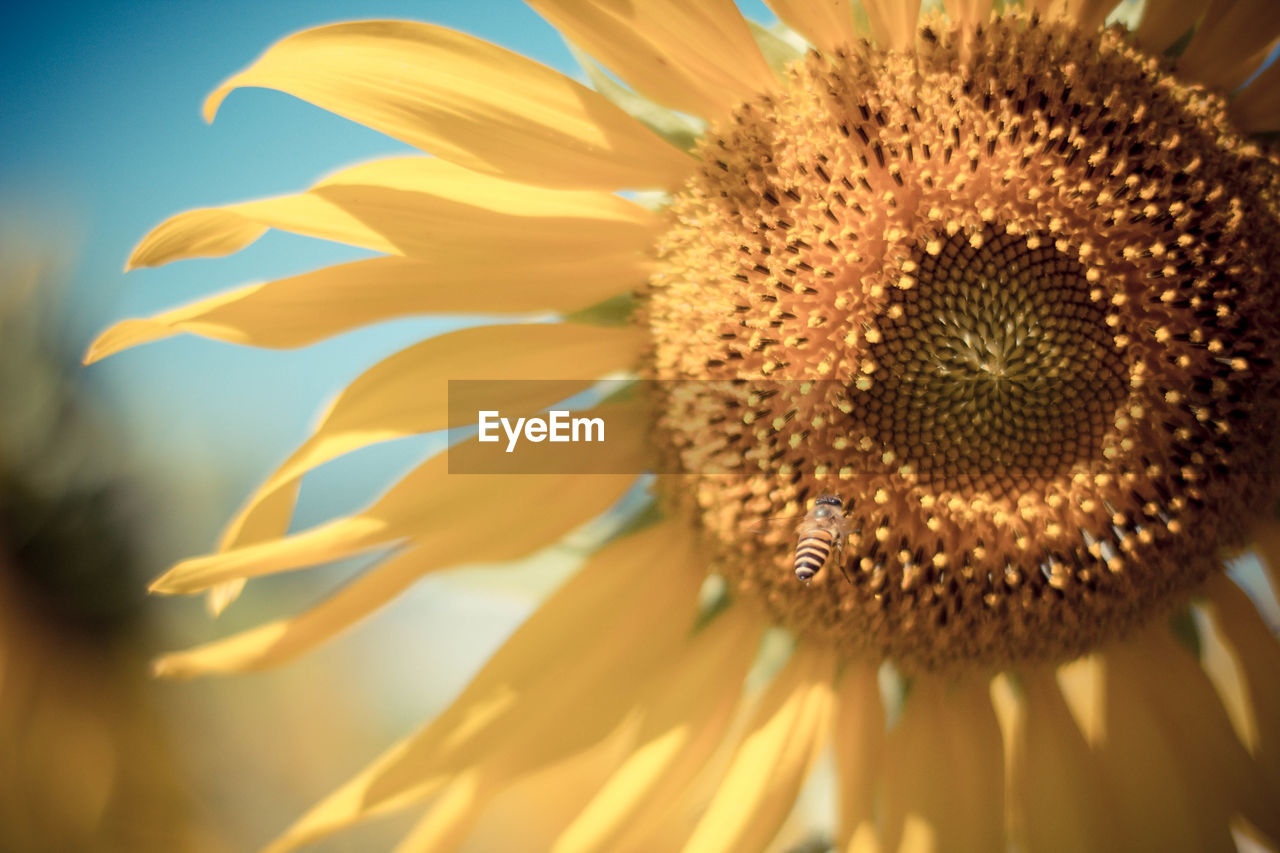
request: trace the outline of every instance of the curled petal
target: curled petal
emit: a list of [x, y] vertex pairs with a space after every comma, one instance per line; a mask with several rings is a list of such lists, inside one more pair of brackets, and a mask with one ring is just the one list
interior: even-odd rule
[[[433, 808], [436, 833], [471, 821], [477, 799], [493, 795], [502, 781], [595, 746], [621, 723], [650, 677], [662, 674], [686, 644], [696, 616], [696, 597], [704, 563], [687, 530], [675, 524], [663, 524], [608, 545], [533, 614], [497, 652], [451, 706], [424, 729], [402, 742], [309, 812], [267, 849], [275, 853], [293, 848], [365, 818], [414, 801], [450, 786], [453, 795]], [[557, 668], [548, 668], [545, 661], [558, 661]]]
[[876, 43], [885, 48], [901, 50], [908, 50], [914, 45], [920, 7], [920, 0], [864, 0], [863, 4], [867, 14], [870, 31]]
[[539, 506], [539, 523], [495, 534], [495, 519], [489, 514], [475, 511], [475, 507], [462, 507], [444, 524], [420, 536], [411, 550], [391, 557], [373, 567], [316, 606], [295, 617], [276, 621], [194, 648], [165, 655], [155, 664], [158, 675], [181, 677], [267, 668], [285, 663], [323, 643], [391, 601], [422, 576], [433, 571], [462, 564], [514, 559], [554, 542], [574, 528], [605, 511], [619, 495], [618, 484], [593, 477], [569, 490], [562, 483], [530, 475], [511, 478], [502, 491], [502, 500], [512, 506]]
[[268, 230], [269, 225], [248, 219], [231, 207], [193, 210], [176, 215], [155, 228], [135, 248], [125, 266], [126, 271], [141, 267], [163, 264], [173, 259], [191, 257], [218, 257], [232, 254], [253, 243]]
[[1031, 0], [1029, 6], [1043, 15], [1066, 18], [1084, 30], [1094, 30], [1102, 25], [1107, 15], [1117, 4], [1118, 0]]
[[[452, 536], [452, 528], [475, 515], [477, 508], [492, 506], [496, 489], [511, 480], [478, 475], [449, 477], [447, 453], [435, 456], [410, 473], [363, 512], [284, 537], [182, 561], [152, 583], [151, 591], [170, 594], [192, 593], [238, 577], [252, 577], [302, 568], [409, 540], [420, 544], [437, 543]], [[608, 404], [582, 412], [584, 416], [599, 416], [612, 425], [608, 445], [601, 445], [621, 470], [641, 471], [647, 455], [644, 442], [646, 418], [634, 404]], [[534, 497], [527, 506], [538, 506], [563, 499], [565, 476], [552, 474], [521, 475]], [[529, 551], [529, 538], [537, 525], [511, 525], [505, 529], [492, 559], [509, 559]], [[583, 477], [582, 490], [620, 495], [634, 482], [633, 474], [598, 474]]]
[[297, 348], [366, 325], [405, 316], [432, 313], [497, 314], [580, 309], [642, 284], [646, 277], [642, 259], [635, 252], [567, 257], [549, 251], [544, 258], [534, 254], [495, 254], [484, 266], [446, 254], [430, 261], [418, 258], [382, 257], [343, 264], [269, 282], [242, 287], [143, 319], [123, 320], [102, 333], [91, 345], [84, 362], [91, 363], [128, 348], [184, 332], [233, 343], [268, 348]]
[[859, 36], [854, 23], [853, 8], [848, 0], [767, 0], [767, 4], [783, 22], [799, 33], [811, 44], [823, 53], [831, 53], [840, 47], [852, 44]]
[[552, 69], [486, 42], [443, 27], [408, 21], [372, 21], [336, 24], [305, 31], [280, 40], [252, 65], [218, 87], [205, 102], [205, 117], [211, 121], [226, 95], [236, 87], [257, 86], [284, 91], [471, 170], [522, 182], [568, 189], [675, 188], [697, 163], [604, 98]]
[[493, 257], [495, 244], [512, 254], [538, 259], [570, 259], [597, 252], [607, 256], [646, 251], [664, 226], [657, 214], [609, 192], [554, 190], [520, 184], [476, 173], [437, 158], [410, 157], [382, 160], [346, 169], [318, 183], [305, 193], [182, 213], [154, 228], [133, 251], [127, 268], [156, 266], [186, 258], [225, 255], [247, 246], [270, 227], [390, 254], [430, 260], [450, 254], [453, 263], [485, 264]]
[[703, 0], [697, 4], [674, 0], [647, 0], [643, 3], [617, 0], [583, 3], [570, 0], [529, 0], [529, 4], [566, 36], [646, 97], [677, 110], [710, 119], [724, 118], [735, 104], [774, 87], [777, 82], [752, 38], [747, 25], [731, 0]]
[[[449, 421], [450, 406], [471, 416], [482, 408], [496, 408], [510, 417], [532, 414], [589, 386], [592, 379], [632, 365], [643, 343], [642, 336], [632, 330], [558, 324], [525, 324], [513, 326], [483, 326], [434, 337], [393, 355], [363, 373], [334, 401], [311, 437], [258, 488], [231, 523], [233, 529], [254, 523], [260, 513], [273, 511], [275, 495], [282, 489], [294, 488], [305, 473], [334, 458], [373, 443], [469, 424], [472, 420]], [[482, 399], [469, 406], [460, 392], [451, 400], [447, 378], [455, 380], [503, 378], [494, 388], [484, 385]], [[286, 518], [275, 534], [281, 535], [288, 523]]]

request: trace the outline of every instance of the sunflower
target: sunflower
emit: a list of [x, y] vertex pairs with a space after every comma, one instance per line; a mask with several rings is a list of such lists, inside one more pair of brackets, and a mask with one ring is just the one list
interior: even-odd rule
[[[237, 86], [278, 88], [430, 153], [350, 167], [298, 195], [185, 212], [156, 227], [132, 253], [131, 267], [234, 253], [273, 227], [374, 250], [381, 256], [237, 290], [104, 332], [88, 358], [185, 331], [248, 345], [291, 348], [389, 317], [425, 312], [558, 313], [563, 323], [483, 326], [428, 339], [372, 367], [334, 401], [311, 437], [255, 492], [214, 553], [181, 562], [153, 583], [160, 594], [208, 592], [220, 608], [250, 579], [380, 548], [394, 551], [340, 592], [303, 613], [160, 659], [158, 672], [180, 677], [273, 667], [336, 635], [428, 573], [470, 561], [518, 559], [611, 507], [635, 482], [633, 474], [450, 476], [446, 454], [427, 460], [361, 513], [286, 534], [300, 479], [321, 463], [373, 442], [449, 427], [446, 379], [558, 380], [500, 385], [511, 408], [536, 411], [618, 369], [651, 380], [656, 393], [606, 401], [619, 468], [650, 466], [653, 512], [602, 548], [511, 637], [443, 714], [393, 748], [287, 829], [269, 849], [286, 850], [393, 809], [423, 807], [402, 849], [452, 849], [522, 801], [529, 824], [520, 846], [558, 850], [759, 850], [776, 840], [819, 756], [833, 755], [839, 794], [830, 843], [839, 850], [1231, 850], [1238, 839], [1280, 844], [1280, 647], [1226, 563], [1253, 546], [1273, 575], [1280, 563], [1276, 434], [1280, 299], [1269, 278], [1280, 261], [1280, 165], [1262, 135], [1280, 129], [1280, 64], [1265, 64], [1280, 32], [1280, 10], [1263, 0], [1148, 1], [1142, 13], [1093, 0], [954, 0], [922, 13], [917, 2], [769, 2], [783, 24], [771, 32], [746, 22], [731, 2], [529, 0], [582, 54], [595, 90], [471, 36], [416, 22], [342, 23], [287, 37], [212, 93], [208, 118]], [[799, 520], [828, 494], [841, 500], [840, 538], [811, 584], [791, 575]], [[531, 516], [494, 530], [494, 501]]]

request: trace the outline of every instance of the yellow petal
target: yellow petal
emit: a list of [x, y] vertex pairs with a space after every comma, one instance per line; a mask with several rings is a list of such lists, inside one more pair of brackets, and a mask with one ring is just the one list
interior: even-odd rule
[[[300, 483], [295, 482], [292, 486], [279, 490], [266, 501], [254, 518], [231, 525], [224, 531], [217, 550], [223, 551], [281, 536], [289, 527], [298, 495]], [[206, 609], [215, 617], [239, 597], [246, 584], [246, 578], [234, 578], [214, 585], [206, 593]]]
[[1261, 560], [1261, 564], [1268, 577], [1272, 591], [1280, 599], [1280, 520], [1272, 520], [1264, 522], [1255, 529], [1253, 535], [1253, 544]]
[[1078, 728], [1091, 748], [1099, 749], [1105, 742], [1105, 687], [1106, 673], [1104, 663], [1100, 655], [1090, 654], [1059, 666], [1056, 672], [1056, 679], [1065, 702]]
[[944, 4], [948, 17], [965, 29], [973, 29], [976, 25], [985, 23], [990, 15], [994, 0], [944, 0]]
[[1178, 58], [1178, 75], [1211, 86], [1229, 90], [1240, 84], [1264, 60], [1269, 46], [1280, 33], [1280, 6], [1272, 0], [1211, 0], [1208, 10], [1183, 54]]
[[267, 850], [285, 851], [375, 814], [430, 794], [458, 775], [474, 771], [477, 780], [468, 794], [465, 781], [453, 792], [460, 805], [456, 817], [466, 819], [471, 796], [493, 790], [493, 781], [552, 762], [598, 742], [620, 723], [649, 676], [656, 678], [687, 643], [696, 615], [697, 588], [705, 571], [705, 557], [695, 548], [689, 530], [669, 522], [616, 541], [599, 552], [516, 631], [447, 710], [422, 730], [401, 743], [307, 813]]
[[[1230, 661], [1235, 677], [1234, 690], [1219, 691], [1236, 726], [1265, 779], [1268, 800], [1280, 803], [1280, 644], [1247, 595], [1224, 575], [1214, 575], [1205, 587], [1211, 603], [1207, 606], [1212, 622], [1212, 637]], [[1280, 843], [1280, 816], [1273, 811], [1263, 827], [1271, 834], [1274, 843]], [[1206, 668], [1213, 665], [1206, 659]]]
[[549, 478], [528, 475], [509, 478], [501, 488], [501, 501], [509, 507], [537, 507], [536, 519], [501, 525], [501, 535], [495, 535], [495, 519], [484, 503], [459, 506], [436, 526], [418, 537], [412, 551], [388, 558], [356, 578], [320, 604], [294, 618], [279, 620], [190, 649], [165, 655], [155, 664], [158, 675], [181, 677], [267, 668], [293, 659], [348, 628], [400, 594], [424, 574], [458, 564], [515, 559], [554, 542], [579, 525], [607, 509], [619, 495], [621, 483], [596, 484], [597, 478], [571, 489]]
[[665, 227], [659, 215], [609, 192], [555, 190], [519, 184], [476, 173], [437, 158], [409, 157], [382, 160], [346, 169], [317, 184], [305, 193], [182, 213], [158, 226], [141, 240], [129, 259], [128, 268], [155, 266], [185, 258], [224, 255], [248, 245], [270, 227], [387, 253], [432, 260], [450, 255], [450, 265], [489, 263], [497, 249], [534, 263], [552, 259], [563, 261], [596, 252], [608, 256], [645, 251]]
[[224, 531], [218, 545], [218, 550], [225, 551], [281, 536], [289, 528], [301, 483], [295, 482], [291, 487], [280, 489], [267, 498], [251, 517], [241, 514]]
[[435, 851], [452, 850], [461, 843], [472, 828], [489, 797], [489, 792], [483, 787], [486, 782], [479, 771], [468, 771], [453, 777], [433, 802], [428, 812], [394, 848], [394, 853], [415, 853], [419, 851]]
[[1280, 37], [1276, 37], [1277, 30], [1272, 30], [1273, 39], [1254, 51], [1223, 62], [1220, 66], [1214, 66], [1213, 83], [1224, 90], [1233, 92], [1253, 76], [1280, 44]]
[[529, 0], [529, 4], [570, 40], [574, 42], [646, 97], [677, 110], [711, 119], [724, 118], [735, 104], [776, 87], [776, 81], [750, 34], [748, 27], [731, 0], [704, 0], [695, 4], [673, 0], [647, 0], [643, 4], [624, 0], [602, 0], [586, 3], [575, 0]]
[[855, 28], [852, 7], [849, 0], [779, 0], [766, 0], [767, 4], [783, 22], [798, 32], [811, 44], [821, 52], [830, 54], [840, 47], [852, 44], [859, 36]]
[[329, 522], [288, 537], [244, 546], [222, 553], [182, 561], [153, 581], [149, 588], [152, 593], [179, 594], [199, 592], [226, 581], [301, 568], [360, 553], [393, 543], [400, 539], [384, 519], [368, 514]]
[[908, 51], [914, 45], [920, 7], [920, 0], [864, 0], [863, 5], [867, 13], [870, 30], [876, 43], [882, 47]]
[[1230, 113], [1237, 125], [1244, 131], [1253, 133], [1280, 130], [1280, 63], [1274, 63], [1265, 69], [1236, 97], [1230, 102]]
[[1154, 54], [1161, 54], [1185, 35], [1203, 15], [1209, 4], [1209, 0], [1147, 0], [1142, 19], [1135, 33], [1135, 39], [1139, 46]]
[[758, 711], [744, 736], [714, 797], [684, 848], [685, 853], [716, 853], [720, 851], [754, 851], [764, 849], [790, 812], [801, 787], [826, 736], [834, 705], [834, 657], [828, 649], [802, 645], [767, 690]]
[[[448, 452], [428, 460], [405, 477], [363, 512], [284, 537], [182, 561], [152, 583], [151, 591], [172, 594], [196, 592], [236, 577], [250, 577], [302, 568], [410, 539], [418, 543], [437, 543], [451, 536], [451, 528], [473, 514], [485, 516], [493, 527], [503, 522], [503, 514], [491, 508], [511, 479], [476, 475], [448, 476]], [[605, 405], [584, 411], [583, 416], [602, 417], [610, 426], [609, 440], [605, 446], [620, 470], [640, 471], [647, 457], [643, 436], [648, 421], [644, 410], [631, 403]], [[635, 481], [634, 474], [598, 474], [579, 477], [573, 488], [590, 493], [618, 496]], [[540, 499], [525, 506], [536, 507], [562, 499], [567, 478], [557, 474], [528, 474], [528, 485]], [[516, 541], [513, 532], [522, 527], [518, 524], [503, 525], [503, 537]], [[535, 519], [528, 519], [526, 526], [533, 528]]]
[[211, 616], [216, 618], [232, 603], [240, 596], [246, 583], [246, 579], [238, 578], [215, 585], [206, 592], [206, 609]]
[[205, 117], [211, 121], [226, 94], [238, 87], [257, 86], [282, 90], [474, 171], [539, 185], [571, 189], [676, 188], [697, 164], [601, 96], [552, 69], [474, 37], [429, 24], [400, 21], [371, 21], [336, 24], [293, 34], [274, 45], [252, 65], [218, 87], [205, 102]]
[[1194, 658], [1161, 626], [1107, 648], [1102, 656], [1104, 669], [1105, 733], [1100, 755], [1126, 848], [1171, 851], [1235, 850], [1229, 829], [1231, 816], [1239, 812], [1251, 817], [1266, 811], [1255, 766], [1241, 745], [1209, 680]]
[[607, 777], [611, 769], [624, 759], [635, 727], [625, 723], [595, 743], [515, 779], [484, 766], [456, 777], [394, 849], [398, 853], [425, 853], [455, 849], [462, 842], [467, 850], [515, 849], [548, 850], [558, 832]]
[[738, 701], [746, 673], [755, 656], [762, 625], [756, 616], [740, 606], [725, 613], [694, 638], [690, 649], [669, 668], [655, 688], [653, 700], [646, 705], [636, 747], [554, 844], [553, 853], [585, 853], [589, 851], [616, 849], [617, 837], [630, 827], [648, 825], [660, 816], [675, 794], [683, 792], [722, 740]]
[[[88, 364], [130, 347], [185, 332], [238, 344], [272, 348], [300, 347], [358, 327], [403, 316], [431, 313], [505, 314], [547, 310], [570, 311], [588, 306], [644, 283], [646, 272], [641, 257], [633, 252], [608, 255], [548, 256], [545, 261], [523, 254], [495, 253], [484, 265], [461, 261], [449, 253], [428, 262], [418, 258], [384, 257], [343, 264], [271, 282], [246, 286], [144, 319], [125, 320], [104, 331], [90, 347], [85, 359]], [[504, 235], [494, 234], [498, 243]]]
[[245, 248], [264, 234], [269, 226], [248, 219], [232, 208], [194, 209], [174, 216], [152, 230], [134, 250], [125, 266], [126, 271], [139, 267], [159, 265], [173, 259], [191, 257], [216, 257], [228, 255]]
[[993, 682], [992, 696], [1003, 733], [1006, 761], [1006, 808], [1012, 847], [1032, 853], [1066, 850], [1104, 850], [1115, 842], [1115, 829], [1105, 780], [1097, 761], [1065, 702], [1050, 667], [1031, 667], [1020, 670], [1016, 683], [1002, 675]]
[[1118, 0], [1068, 0], [1068, 13], [1081, 29], [1094, 30], [1102, 27], [1108, 15], [1118, 5]]
[[705, 122], [694, 116], [687, 115], [658, 104], [619, 82], [594, 60], [569, 41], [566, 46], [585, 74], [592, 88], [653, 130], [673, 145], [685, 151], [692, 151], [705, 127]]
[[1093, 30], [1101, 26], [1109, 13], [1117, 4], [1118, 0], [1031, 0], [1030, 7], [1045, 16], [1065, 18], [1085, 30]]
[[877, 679], [877, 668], [867, 663], [858, 662], [847, 664], [838, 687], [838, 703], [834, 732], [837, 766], [840, 776], [840, 821], [836, 848], [850, 852], [879, 850], [875, 829], [875, 797], [884, 758], [886, 721]]
[[[286, 460], [250, 498], [231, 524], [235, 527], [251, 523], [260, 512], [272, 512], [274, 493], [293, 487], [306, 472], [341, 455], [373, 443], [473, 423], [478, 409], [495, 409], [507, 416], [526, 416], [589, 387], [592, 379], [633, 365], [643, 344], [643, 336], [631, 329], [602, 328], [567, 324], [525, 324], [512, 326], [483, 326], [434, 337], [389, 357], [362, 374], [332, 404], [313, 435]], [[449, 380], [494, 379], [510, 380], [470, 387], [482, 396], [472, 406], [466, 404], [463, 385], [450, 399]], [[449, 421], [450, 405], [458, 415], [466, 413], [473, 416]], [[285, 528], [282, 524], [274, 535], [281, 535]]]
[[887, 734], [885, 782], [886, 849], [905, 851], [969, 850], [1005, 850], [1003, 818], [1003, 754], [1001, 734], [991, 702], [987, 680], [974, 677], [950, 684], [937, 675], [922, 675], [913, 680], [898, 724]]
[[504, 787], [486, 804], [481, 821], [477, 821], [461, 849], [473, 852], [525, 849], [548, 852], [563, 830], [609, 778], [612, 773], [628, 756], [635, 731], [632, 713], [623, 725], [594, 745], [562, 760], [524, 775]]

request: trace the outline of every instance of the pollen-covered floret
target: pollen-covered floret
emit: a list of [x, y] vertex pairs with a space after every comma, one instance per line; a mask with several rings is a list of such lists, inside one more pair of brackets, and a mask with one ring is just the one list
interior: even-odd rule
[[[645, 307], [654, 346], [650, 373], [657, 379], [751, 380], [747, 384], [668, 394], [660, 420], [662, 439], [693, 482], [671, 492], [699, 517], [725, 574], [785, 623], [856, 654], [889, 655], [908, 669], [1072, 656], [1167, 610], [1245, 537], [1246, 527], [1276, 496], [1277, 291], [1269, 281], [1280, 260], [1274, 162], [1230, 128], [1222, 99], [1179, 82], [1114, 30], [1086, 35], [1066, 25], [1013, 15], [962, 35], [939, 18], [925, 24], [913, 55], [860, 46], [830, 57], [813, 54], [793, 68], [784, 91], [743, 105], [702, 144], [703, 170], [678, 196]], [[760, 520], [800, 515], [825, 491], [844, 497], [851, 531], [844, 554], [852, 585], [832, 571], [805, 588], [787, 570], [795, 530]]]

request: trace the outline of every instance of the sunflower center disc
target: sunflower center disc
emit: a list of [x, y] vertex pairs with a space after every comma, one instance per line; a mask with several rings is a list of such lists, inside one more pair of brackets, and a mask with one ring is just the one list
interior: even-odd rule
[[[906, 670], [1068, 658], [1171, 610], [1246, 537], [1249, 526], [1277, 497], [1276, 382], [1280, 239], [1277, 162], [1232, 130], [1221, 98], [1178, 81], [1114, 30], [1086, 36], [1065, 25], [1009, 15], [967, 35], [936, 18], [921, 29], [915, 53], [883, 52], [864, 44], [795, 64], [782, 91], [745, 104], [701, 143], [702, 170], [676, 197], [643, 315], [653, 342], [649, 372], [658, 382], [658, 448], [683, 474], [668, 481], [668, 502], [702, 528], [734, 596], [759, 603], [777, 621], [853, 656], [893, 659]], [[847, 535], [840, 565], [833, 555], [806, 586], [792, 573], [797, 527], [818, 496], [842, 497]]]
[[968, 498], [980, 493], [1014, 497], [1034, 484], [1041, 487], [1096, 457], [1127, 386], [1127, 367], [1107, 330], [1105, 310], [1091, 299], [1084, 267], [1040, 240], [1033, 250], [1024, 238], [986, 231], [978, 248], [959, 235], [929, 237], [913, 252], [910, 263], [919, 269], [913, 286], [893, 289], [880, 341], [868, 349], [878, 367], [866, 392], [852, 392], [852, 424], [863, 424], [874, 443], [912, 467], [923, 484]]

